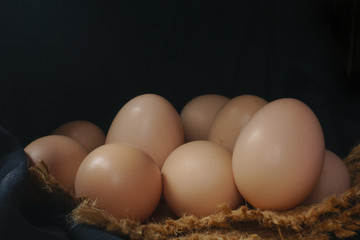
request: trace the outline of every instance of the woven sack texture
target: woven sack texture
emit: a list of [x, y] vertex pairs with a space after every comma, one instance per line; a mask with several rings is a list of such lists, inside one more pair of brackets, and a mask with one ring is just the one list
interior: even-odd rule
[[234, 210], [229, 209], [226, 205], [219, 206], [219, 211], [209, 216], [200, 218], [190, 215], [185, 215], [179, 218], [172, 214], [164, 202], [160, 202], [159, 206], [147, 222], [141, 223], [128, 219], [117, 219], [104, 209], [99, 208], [96, 202], [85, 198], [79, 198], [66, 191], [53, 179], [44, 163], [29, 168], [30, 174], [30, 182], [33, 190], [43, 199], [48, 199], [47, 203], [70, 211], [68, 219], [74, 224], [83, 223], [96, 226], [116, 235], [128, 237], [130, 239], [231, 239], [320, 239], [346, 238], [354, 236], [359, 232], [360, 226], [360, 144], [353, 148], [347, 157], [343, 159], [348, 168], [351, 175], [351, 188], [339, 197], [331, 196], [319, 203], [308, 206], [299, 206], [293, 209], [285, 211], [274, 211], [257, 209], [244, 205]]

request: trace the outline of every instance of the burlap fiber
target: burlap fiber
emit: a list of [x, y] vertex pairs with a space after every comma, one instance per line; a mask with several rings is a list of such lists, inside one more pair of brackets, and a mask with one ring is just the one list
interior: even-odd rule
[[356, 235], [360, 228], [360, 144], [355, 146], [344, 160], [351, 174], [352, 187], [339, 198], [332, 196], [325, 199], [320, 203], [309, 206], [302, 206], [286, 211], [274, 211], [254, 209], [249, 206], [244, 205], [235, 210], [230, 209], [225, 205], [219, 207], [219, 212], [203, 218], [199, 218], [189, 215], [178, 218], [174, 216], [162, 201], [158, 208], [148, 221], [141, 224], [128, 219], [118, 220], [105, 210], [98, 207], [95, 201], [83, 198], [78, 198], [62, 189], [60, 185], [51, 177], [45, 164], [41, 164], [30, 168], [30, 182], [38, 195], [42, 195], [49, 200], [48, 204], [52, 204], [70, 210], [69, 219], [74, 224], [83, 223], [96, 226], [116, 235], [125, 236], [131, 239], [249, 239], [316, 239], [321, 240], [338, 238], [343, 239]]

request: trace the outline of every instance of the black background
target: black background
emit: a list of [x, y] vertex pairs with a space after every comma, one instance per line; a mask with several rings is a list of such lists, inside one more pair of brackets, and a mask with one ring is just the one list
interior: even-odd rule
[[[341, 27], [333, 14], [332, 1], [320, 0], [268, 1], [264, 0], [244, 1], [164, 1], [115, 1], [109, 0], [95, 1], [76, 0], [70, 1], [52, 0], [0, 0], [0, 125], [13, 134], [23, 147], [36, 138], [47, 134], [59, 125], [67, 121], [81, 119], [92, 121], [106, 131], [119, 108], [133, 97], [143, 93], [157, 93], [169, 100], [179, 110], [192, 98], [202, 94], [215, 93], [233, 97], [243, 94], [255, 94], [269, 101], [283, 97], [297, 98], [309, 105], [317, 115], [323, 127], [327, 148], [344, 157], [358, 141], [360, 134], [360, 119], [358, 90], [348, 79], [338, 39]], [[72, 233], [76, 239], [76, 227]]]
[[325, 133], [327, 148], [344, 157], [357, 141], [359, 134], [356, 91], [347, 83], [344, 65], [339, 56], [333, 17], [331, 1], [188, 1], [88, 1], [2, 0], [0, 4], [0, 123], [11, 132], [25, 145], [36, 138], [47, 134], [57, 126], [67, 121], [78, 119], [93, 121], [106, 131], [116, 113], [124, 103], [137, 95], [150, 92], [159, 94], [166, 98], [180, 111], [184, 104], [195, 96], [208, 93], [217, 93], [232, 97], [242, 94], [255, 94], [269, 101], [283, 97], [294, 97], [307, 103], [319, 117]]

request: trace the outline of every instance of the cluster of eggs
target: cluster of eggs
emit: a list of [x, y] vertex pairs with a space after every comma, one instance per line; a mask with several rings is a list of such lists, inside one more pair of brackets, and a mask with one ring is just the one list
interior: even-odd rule
[[113, 120], [107, 134], [91, 122], [83, 121], [73, 121], [60, 126], [49, 135], [35, 140], [23, 149], [34, 163], [44, 161], [54, 177], [63, 187], [77, 195], [97, 199], [99, 206], [107, 210], [118, 218], [130, 218], [141, 222], [149, 218], [163, 198], [172, 211], [179, 216], [190, 214], [201, 217], [217, 212], [219, 204], [228, 204], [231, 209], [235, 209], [245, 202], [259, 209], [284, 210], [289, 209], [301, 204], [310, 204], [321, 201], [325, 197], [346, 191], [350, 186], [350, 178], [348, 170], [340, 158], [326, 148], [321, 126], [316, 116], [306, 104], [298, 100], [289, 98], [279, 99], [269, 102], [257, 96], [251, 95], [242, 95], [232, 98], [214, 94], [201, 95], [188, 102], [179, 114], [170, 102], [157, 94], [143, 94], [132, 99], [123, 106]]

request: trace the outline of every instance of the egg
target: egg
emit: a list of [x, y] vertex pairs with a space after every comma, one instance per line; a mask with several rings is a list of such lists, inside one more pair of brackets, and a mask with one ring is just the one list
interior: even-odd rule
[[38, 164], [38, 162], [42, 161], [46, 164], [49, 169], [50, 173], [59, 184], [67, 190], [74, 193], [74, 186], [76, 173], [80, 165], [84, 158], [88, 155], [89, 151], [84, 147], [77, 141], [71, 138], [66, 136], [54, 135], [48, 135], [35, 140], [26, 146], [24, 150], [28, 155], [34, 164]]
[[141, 222], [150, 216], [158, 205], [161, 195], [162, 187], [162, 183], [160, 171], [158, 167], [148, 154], [138, 148], [125, 143], [114, 143], [101, 146], [91, 152], [84, 160], [81, 164], [76, 175], [75, 188], [76, 195], [96, 199], [100, 207], [105, 209], [114, 216], [120, 219], [128, 218]]
[[214, 118], [219, 110], [225, 103], [229, 101], [228, 97], [216, 94], [204, 94], [196, 97], [190, 100], [181, 110], [180, 115], [184, 129], [185, 141], [203, 140], [207, 140], [210, 128]]
[[57, 127], [51, 134], [56, 135], [62, 135], [70, 137], [76, 140], [80, 143], [89, 151], [91, 151], [96, 148], [104, 144], [105, 142], [105, 135], [104, 131], [95, 124], [91, 122], [83, 120], [74, 120], [76, 121], [71, 121], [63, 124]]
[[158, 166], [160, 169], [168, 155], [177, 147], [184, 143], [184, 133], [180, 117], [178, 113], [171, 103], [161, 96], [154, 94], [142, 94], [132, 99], [122, 107], [115, 117], [108, 131], [106, 138], [106, 143], [112, 143], [120, 141], [129, 143], [138, 147], [148, 153]]
[[268, 103], [257, 112], [247, 124], [239, 135], [235, 144], [233, 155], [233, 172], [236, 185], [238, 189], [247, 202], [253, 206], [260, 209], [283, 210], [290, 209], [301, 203], [310, 193], [315, 186], [320, 176], [324, 160], [325, 145], [323, 132], [319, 121], [314, 112], [304, 103], [298, 100], [289, 98], [283, 98]]
[[223, 146], [229, 150], [229, 151], [233, 151], [234, 146], [238, 136], [241, 131], [244, 127], [249, 121], [255, 113], [267, 103], [267, 101], [260, 97], [253, 95], [241, 95], [233, 98], [224, 105], [219, 111], [214, 119], [209, 131], [208, 140], [215, 142]]
[[232, 173], [231, 157], [231, 153], [223, 147], [215, 143], [203, 140], [189, 142], [182, 145], [173, 151], [166, 160], [161, 171], [163, 182], [163, 195], [165, 201], [176, 215], [181, 216], [184, 214], [191, 214], [200, 217], [209, 215], [218, 211], [217, 207], [221, 204], [227, 204], [233, 209], [239, 206], [242, 202], [242, 198], [235, 185]]
[[343, 193], [349, 189], [351, 184], [350, 175], [349, 171], [345, 164], [341, 159], [341, 158], [331, 151], [327, 149], [325, 151], [325, 156], [324, 163], [320, 177], [316, 185], [310, 194], [303, 203], [304, 205], [308, 205], [321, 202], [325, 198], [331, 196], [337, 196]]

